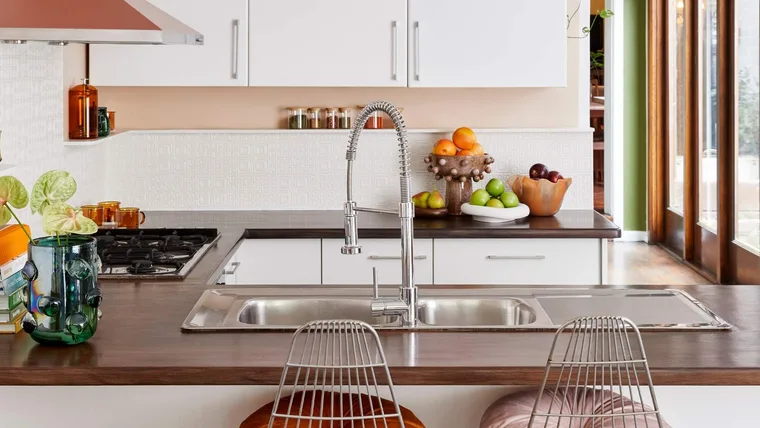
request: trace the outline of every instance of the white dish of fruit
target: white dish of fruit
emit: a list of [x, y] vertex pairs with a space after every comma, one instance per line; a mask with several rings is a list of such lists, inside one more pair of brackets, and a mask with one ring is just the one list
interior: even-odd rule
[[469, 203], [462, 204], [461, 208], [462, 212], [472, 216], [474, 220], [484, 222], [499, 223], [512, 221], [526, 217], [531, 213], [527, 205], [520, 203], [515, 193], [505, 190], [504, 182], [498, 179], [491, 179], [487, 184], [485, 188], [476, 190], [472, 195]]

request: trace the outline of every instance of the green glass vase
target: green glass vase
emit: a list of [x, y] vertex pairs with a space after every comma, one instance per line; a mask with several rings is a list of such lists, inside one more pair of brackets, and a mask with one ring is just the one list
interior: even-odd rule
[[23, 328], [37, 343], [49, 345], [71, 345], [85, 342], [95, 334], [100, 316], [99, 306], [102, 300], [101, 292], [97, 282], [97, 273], [100, 267], [100, 260], [97, 254], [97, 241], [93, 237], [72, 235], [57, 237], [46, 237], [34, 240], [28, 246], [28, 260], [22, 271], [25, 278], [28, 282], [24, 301], [28, 312], [22, 322]]

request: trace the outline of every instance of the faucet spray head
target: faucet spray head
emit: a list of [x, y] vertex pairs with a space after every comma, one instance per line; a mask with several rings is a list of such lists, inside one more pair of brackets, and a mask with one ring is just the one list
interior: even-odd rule
[[345, 240], [345, 244], [341, 249], [341, 253], [345, 255], [352, 255], [361, 254], [361, 247], [358, 243], [357, 221], [356, 216], [356, 203], [352, 201], [349, 201], [344, 204], [344, 218]]

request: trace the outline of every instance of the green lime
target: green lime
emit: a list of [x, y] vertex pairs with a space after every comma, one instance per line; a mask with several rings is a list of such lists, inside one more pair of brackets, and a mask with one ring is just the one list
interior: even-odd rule
[[487, 207], [498, 208], [504, 208], [504, 204], [497, 198], [491, 198], [486, 204]]
[[520, 204], [517, 196], [514, 192], [506, 191], [500, 196], [500, 200], [506, 208], [511, 208], [516, 207]]
[[477, 189], [479, 190], [474, 191], [470, 199], [470, 204], [474, 206], [485, 206], [489, 200], [490, 196], [486, 190], [482, 189]]
[[493, 197], [499, 197], [503, 193], [505, 189], [505, 185], [503, 181], [496, 178], [492, 178], [487, 184], [485, 188], [488, 193]]

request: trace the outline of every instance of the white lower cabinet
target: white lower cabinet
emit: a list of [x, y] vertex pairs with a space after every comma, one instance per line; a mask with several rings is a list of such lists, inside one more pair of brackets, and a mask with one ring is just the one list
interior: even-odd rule
[[434, 239], [434, 275], [436, 284], [452, 285], [461, 284], [506, 285], [596, 285], [601, 283], [603, 277], [601, 243], [599, 239]]
[[[328, 285], [372, 284], [372, 268], [376, 266], [378, 273], [378, 281], [380, 285], [397, 285], [401, 283], [401, 244], [399, 239], [360, 239], [359, 242], [362, 247], [362, 253], [358, 255], [342, 255], [340, 249], [344, 243], [344, 239], [323, 239], [322, 247], [323, 284]], [[433, 239], [414, 239], [414, 275], [416, 284], [433, 284]]]
[[224, 280], [227, 285], [321, 285], [321, 248], [320, 239], [245, 239], [240, 245], [225, 269]]
[[[2, 426], [25, 428], [39, 425], [30, 421], [29, 413], [24, 411], [33, 402], [45, 403], [47, 413], [56, 415], [56, 428], [100, 427], [105, 428], [238, 428], [243, 420], [260, 407], [275, 399], [278, 386], [240, 385], [224, 386], [0, 386], [0, 400], [9, 411], [4, 412]], [[730, 428], [758, 426], [758, 417], [749, 411], [760, 399], [760, 386], [656, 386], [656, 393], [663, 418], [674, 428]], [[395, 386], [395, 395], [400, 405], [409, 409], [429, 428], [467, 428], [478, 427], [482, 416], [490, 404], [502, 396], [526, 388], [518, 386], [404, 386]], [[87, 423], [82, 423], [82, 406], [71, 406], [71, 402], [88, 404]], [[234, 352], [234, 349], [220, 349], [220, 357], [226, 352]]]

